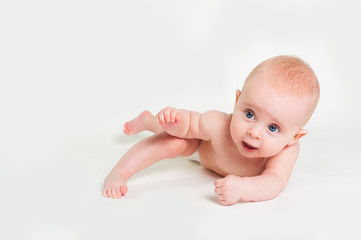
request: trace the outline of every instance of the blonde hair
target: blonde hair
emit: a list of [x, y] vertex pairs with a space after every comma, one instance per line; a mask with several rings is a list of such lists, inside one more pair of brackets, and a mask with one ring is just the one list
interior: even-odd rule
[[307, 97], [311, 97], [313, 104], [311, 107], [311, 116], [318, 103], [320, 94], [320, 89], [318, 80], [312, 69], [303, 61], [300, 58], [291, 56], [276, 56], [262, 62], [254, 68], [247, 78], [244, 84], [245, 84], [253, 79], [255, 75], [261, 74], [262, 78], [281, 95], [287, 95], [289, 94], [301, 99]]
[[299, 58], [290, 56], [277, 56], [266, 60], [257, 65], [249, 75], [246, 80], [246, 82], [258, 73], [263, 72], [269, 81], [268, 83], [274, 88], [280, 91], [280, 93], [290, 94], [297, 97], [311, 96], [318, 96], [320, 91], [319, 86], [318, 80], [315, 74], [311, 68], [303, 61]]

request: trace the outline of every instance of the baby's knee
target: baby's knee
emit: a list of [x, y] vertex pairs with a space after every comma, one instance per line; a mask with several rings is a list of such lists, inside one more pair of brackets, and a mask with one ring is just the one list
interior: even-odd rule
[[194, 153], [198, 148], [199, 144], [199, 140], [197, 139], [188, 139], [174, 138], [171, 143], [168, 149], [169, 149], [169, 158], [174, 158], [180, 156], [188, 156]]
[[183, 156], [189, 156], [196, 152], [198, 149], [200, 144], [200, 140], [198, 139], [186, 139], [187, 141], [187, 145], [184, 150], [182, 154], [180, 155]]

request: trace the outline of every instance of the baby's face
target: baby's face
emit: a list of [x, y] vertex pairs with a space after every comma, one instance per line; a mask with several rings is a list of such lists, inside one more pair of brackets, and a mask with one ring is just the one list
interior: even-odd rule
[[260, 79], [254, 79], [245, 85], [242, 92], [239, 96], [234, 109], [230, 130], [232, 138], [241, 154], [248, 158], [266, 157], [270, 157], [275, 155], [281, 151], [286, 145], [290, 144], [305, 122], [305, 118], [309, 112], [309, 107], [312, 100], [304, 99], [300, 99], [290, 95], [285, 95], [281, 96], [276, 90], [272, 88], [266, 83]]

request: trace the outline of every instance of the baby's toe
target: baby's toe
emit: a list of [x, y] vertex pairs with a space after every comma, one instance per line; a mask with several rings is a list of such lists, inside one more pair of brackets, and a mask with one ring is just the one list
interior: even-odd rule
[[122, 195], [118, 187], [116, 190], [116, 198], [121, 198]]
[[104, 193], [105, 195], [105, 197], [110, 198], [111, 197], [111, 193], [109, 189], [105, 189]]
[[104, 197], [108, 197], [107, 194], [107, 190], [105, 188], [103, 191], [103, 195]]
[[126, 185], [125, 186], [121, 186], [120, 189], [121, 196], [125, 195], [128, 189]]
[[115, 188], [114, 187], [111, 191], [111, 197], [113, 198], [117, 198], [117, 192]]

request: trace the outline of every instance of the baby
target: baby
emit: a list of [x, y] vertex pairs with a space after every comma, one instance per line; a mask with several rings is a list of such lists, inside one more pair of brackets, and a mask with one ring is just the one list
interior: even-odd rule
[[311, 116], [318, 102], [320, 93], [318, 80], [310, 67], [298, 58], [289, 56], [278, 56], [260, 63], [250, 74], [245, 81], [242, 90], [236, 90], [236, 100], [233, 113], [229, 114], [217, 111], [210, 111], [202, 113], [168, 107], [162, 110], [155, 116], [146, 110], [136, 118], [125, 124], [124, 129], [125, 134], [132, 135], [144, 130], [153, 131], [155, 134], [135, 144], [120, 160], [105, 180], [104, 187], [104, 196], [110, 198], [119, 198], [127, 192], [127, 180], [135, 173], [161, 160], [182, 156], [199, 155], [199, 161], [204, 168], [224, 177], [214, 182], [217, 197], [222, 205], [230, 205], [240, 200], [245, 201], [261, 201], [275, 198], [286, 187], [300, 149], [299, 139], [307, 134], [307, 130], [302, 129]]

